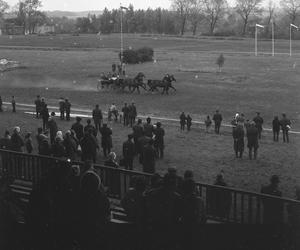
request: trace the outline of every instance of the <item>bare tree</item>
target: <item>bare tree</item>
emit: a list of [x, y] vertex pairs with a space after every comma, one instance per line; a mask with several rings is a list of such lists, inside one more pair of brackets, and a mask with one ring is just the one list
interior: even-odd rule
[[235, 7], [237, 12], [241, 17], [243, 21], [242, 35], [245, 35], [246, 33], [249, 17], [253, 14], [257, 13], [259, 10], [259, 5], [261, 4], [262, 0], [236, 0], [236, 7]]
[[216, 25], [219, 20], [223, 14], [224, 14], [227, 7], [227, 1], [225, 0], [203, 0], [204, 7], [204, 11], [205, 17], [209, 24], [209, 31], [211, 35], [213, 35]]
[[193, 35], [195, 35], [197, 30], [198, 25], [204, 17], [203, 12], [203, 0], [192, 0], [191, 8], [190, 11], [189, 16], [189, 20], [191, 24]]
[[265, 33], [266, 35], [270, 35], [270, 28], [271, 20], [275, 25], [275, 21], [276, 13], [275, 15], [276, 10], [276, 6], [274, 2], [271, 0], [268, 3], [267, 7], [266, 11], [267, 9], [267, 14], [265, 20], [266, 26]]
[[280, 3], [280, 4], [283, 8], [283, 9], [288, 15], [292, 24], [295, 24], [295, 22], [298, 16], [299, 16], [300, 6], [300, 0], [282, 0]]
[[193, 1], [194, 0], [173, 0], [173, 4], [174, 9], [176, 9], [179, 14], [180, 20], [180, 34], [182, 35], [184, 34], [186, 25]]
[[3, 14], [7, 11], [9, 7], [8, 3], [2, 0], [0, 0], [0, 18], [1, 20], [3, 18]]

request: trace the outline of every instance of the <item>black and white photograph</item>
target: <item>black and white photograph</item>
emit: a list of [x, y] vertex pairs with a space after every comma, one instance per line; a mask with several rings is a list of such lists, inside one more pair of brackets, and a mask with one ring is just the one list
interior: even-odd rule
[[300, 0], [45, 0], [0, 0], [0, 250], [300, 250]]

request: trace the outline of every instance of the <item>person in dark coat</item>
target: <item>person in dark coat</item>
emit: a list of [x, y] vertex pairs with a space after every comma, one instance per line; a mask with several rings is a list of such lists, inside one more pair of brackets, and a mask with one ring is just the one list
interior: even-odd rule
[[143, 168], [143, 172], [150, 173], [155, 173], [155, 168], [156, 152], [153, 146], [153, 142], [154, 143], [152, 139], [150, 139], [147, 145], [143, 147], [142, 156], [143, 154], [142, 162]]
[[61, 97], [59, 100], [59, 104], [60, 118], [62, 120], [64, 120], [65, 116], [65, 102], [64, 98]]
[[43, 121], [43, 130], [45, 131], [48, 126], [49, 112], [48, 107], [47, 109], [47, 104], [45, 104], [41, 112], [41, 116]]
[[261, 135], [263, 127], [262, 128], [263, 122], [264, 122], [262, 117], [261, 117], [259, 112], [258, 111], [256, 117], [253, 118], [253, 120], [255, 123], [255, 127], [257, 128], [258, 132], [258, 138], [261, 139]]
[[11, 105], [12, 103], [12, 112], [15, 113], [16, 111], [16, 103], [15, 98], [16, 97], [12, 96]]
[[100, 109], [98, 104], [97, 104], [94, 109], [92, 115], [94, 121], [95, 127], [97, 132], [100, 131], [101, 125], [102, 127], [103, 115], [101, 109]]
[[58, 131], [54, 142], [51, 146], [51, 155], [58, 158], [66, 156], [65, 155], [65, 148], [63, 144], [63, 136], [61, 131]]
[[279, 139], [280, 125], [280, 120], [279, 122], [278, 116], [275, 116], [272, 122], [273, 139], [273, 141], [277, 141], [278, 143]]
[[129, 107], [129, 118], [130, 126], [132, 127], [135, 122], [137, 116], [137, 112], [136, 108], [135, 103], [132, 103]]
[[149, 116], [146, 120], [146, 122], [143, 126], [143, 128], [144, 132], [147, 137], [152, 138], [153, 136], [154, 128], [152, 124], [151, 123], [151, 119]]
[[84, 161], [91, 160], [95, 163], [96, 162], [97, 150], [98, 148], [99, 150], [99, 146], [96, 138], [94, 137], [92, 129], [89, 130], [89, 131], [85, 133], [83, 138], [81, 139], [80, 143], [82, 151], [81, 160]]
[[49, 156], [51, 155], [51, 148], [48, 141], [48, 137], [46, 135], [42, 134], [40, 134], [39, 137], [39, 141], [40, 141], [38, 149], [38, 152], [40, 155]]
[[134, 125], [132, 129], [133, 131], [133, 137], [135, 145], [136, 151], [138, 148], [138, 142], [139, 138], [143, 136], [144, 130], [142, 123], [142, 120], [140, 119], [139, 118], [137, 124]]
[[285, 142], [289, 143], [289, 132], [291, 124], [291, 122], [286, 116], [286, 114], [282, 114], [282, 119], [280, 121], [281, 128], [283, 133], [283, 142]]
[[36, 111], [36, 118], [39, 118], [41, 111], [41, 107], [42, 109], [41, 104], [41, 100], [40, 95], [37, 95], [37, 97], [34, 103], [35, 103]]
[[64, 139], [63, 144], [65, 148], [65, 154], [68, 159], [72, 160], [72, 161], [76, 159], [76, 154], [78, 146], [77, 143], [71, 135], [71, 131], [67, 131]]
[[215, 133], [218, 134], [220, 133], [220, 129], [221, 125], [223, 119], [221, 113], [220, 115], [219, 110], [216, 110], [215, 114], [214, 115], [212, 120], [214, 121], [215, 127]]
[[192, 123], [192, 119], [190, 115], [187, 115], [186, 119], [187, 129], [189, 132], [191, 129]]
[[137, 142], [136, 151], [136, 152], [139, 156], [139, 163], [142, 164], [143, 164], [143, 149], [148, 143], [151, 139], [151, 138], [145, 136], [144, 132], [143, 131], [141, 138], [140, 136]]
[[76, 136], [79, 141], [80, 142], [84, 135], [84, 128], [82, 124], [81, 123], [81, 119], [80, 117], [76, 117], [76, 122], [72, 125], [71, 129], [75, 131], [76, 135]]
[[[275, 224], [280, 225], [283, 221], [283, 202], [277, 200], [265, 198], [263, 198], [263, 207], [264, 205], [263, 220], [264, 224]], [[282, 195], [281, 191], [278, 188], [280, 181], [279, 182], [279, 177], [277, 175], [273, 175], [270, 179], [270, 184], [267, 186], [263, 187], [262, 186], [261, 193], [278, 197], [281, 197]]]
[[86, 133], [87, 132], [91, 129], [93, 132], [93, 134], [96, 138], [97, 136], [97, 131], [95, 127], [91, 124], [91, 120], [89, 119], [86, 120], [87, 124], [84, 128], [84, 132]]
[[236, 157], [237, 158], [242, 158], [244, 150], [244, 129], [242, 124], [238, 123], [238, 125], [237, 126], [233, 128], [233, 132], [232, 133], [234, 141], [234, 149]]
[[112, 132], [111, 128], [108, 127], [107, 124], [103, 124], [102, 129], [101, 127], [100, 132], [102, 136], [101, 144], [105, 158], [111, 152], [112, 144]]
[[13, 151], [20, 152], [24, 151], [22, 149], [24, 146], [24, 142], [20, 134], [20, 127], [15, 127], [13, 133], [11, 137], [11, 150]]
[[128, 126], [129, 122], [129, 112], [130, 110], [128, 106], [127, 107], [127, 103], [125, 103], [123, 109], [122, 107], [123, 117], [123, 124], [124, 126]]
[[250, 125], [247, 130], [247, 133], [248, 145], [247, 145], [249, 149], [249, 158], [251, 161], [252, 157], [252, 151], [254, 151], [254, 159], [257, 159], [257, 151], [259, 146], [258, 141], [258, 130], [253, 120], [250, 124]]
[[185, 130], [186, 121], [186, 117], [184, 112], [182, 112], [179, 118], [180, 118], [180, 130], [183, 131]]
[[51, 112], [51, 116], [48, 121], [48, 128], [50, 132], [50, 143], [53, 144], [55, 140], [56, 134], [58, 130], [58, 127], [54, 117], [55, 117], [55, 112]]
[[4, 134], [4, 137], [0, 139], [0, 148], [6, 150], [11, 150], [11, 137], [9, 131], [6, 130]]
[[132, 140], [133, 136], [134, 135], [130, 135], [132, 134], [128, 135], [128, 139], [123, 144], [123, 153], [124, 165], [125, 169], [132, 170], [133, 170], [133, 162], [135, 154], [135, 146]]
[[31, 134], [32, 133], [28, 132], [25, 137], [25, 141], [24, 142], [25, 148], [27, 153], [31, 154], [33, 150], [33, 143], [32, 139]]
[[161, 123], [157, 121], [156, 128], [154, 131], [154, 136], [155, 134], [154, 141], [154, 147], [156, 151], [157, 156], [161, 159], [164, 157], [164, 140], [165, 132], [163, 128], [161, 127]]
[[69, 121], [70, 121], [71, 106], [71, 104], [68, 99], [65, 99], [65, 104], [64, 104], [66, 115], [66, 120]]

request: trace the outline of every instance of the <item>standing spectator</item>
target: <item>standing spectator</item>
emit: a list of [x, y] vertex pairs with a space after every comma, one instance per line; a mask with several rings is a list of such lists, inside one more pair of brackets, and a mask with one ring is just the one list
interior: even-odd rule
[[253, 119], [253, 120], [255, 123], [255, 127], [257, 128], [258, 132], [258, 138], [261, 139], [262, 128], [263, 122], [264, 122], [262, 117], [260, 116], [260, 112], [257, 112], [256, 118], [255, 116]]
[[25, 144], [26, 152], [30, 154], [32, 153], [33, 149], [33, 143], [30, 131], [29, 133], [26, 134], [24, 144]]
[[139, 163], [142, 164], [143, 164], [143, 149], [148, 143], [151, 139], [151, 138], [145, 136], [144, 132], [142, 132], [142, 136], [138, 138], [137, 145], [135, 149], [136, 149], [136, 152], [139, 156]]
[[258, 141], [258, 130], [256, 126], [254, 121], [253, 120], [250, 124], [250, 125], [247, 130], [248, 147], [249, 149], [249, 158], [251, 161], [252, 157], [252, 151], [254, 151], [254, 159], [257, 159], [257, 151], [259, 146]]
[[68, 99], [65, 99], [65, 104], [64, 104], [66, 115], [66, 120], [69, 121], [70, 121], [71, 106], [71, 104]]
[[155, 173], [155, 166], [156, 152], [153, 146], [153, 141], [154, 140], [150, 139], [147, 145], [143, 147], [143, 151], [142, 152], [143, 156], [142, 163], [143, 167], [143, 171], [147, 173]]
[[192, 119], [190, 115], [188, 114], [186, 118], [187, 130], [190, 131], [191, 129], [192, 123]]
[[129, 106], [128, 108], [127, 103], [125, 103], [123, 109], [122, 107], [123, 117], [123, 124], [124, 126], [128, 126], [129, 122]]
[[15, 127], [13, 133], [11, 137], [11, 150], [14, 151], [18, 152], [22, 152], [22, 147], [24, 146], [24, 142], [20, 134], [20, 127]]
[[210, 133], [211, 123], [212, 125], [212, 119], [211, 121], [210, 116], [207, 116], [205, 121], [206, 133]]
[[40, 143], [38, 148], [38, 152], [40, 155], [49, 156], [51, 155], [51, 148], [48, 141], [48, 137], [44, 134], [40, 134], [39, 137], [39, 139]]
[[244, 130], [243, 126], [239, 121], [237, 126], [233, 128], [233, 132], [232, 133], [234, 141], [234, 149], [236, 157], [237, 158], [242, 158], [242, 157], [244, 150]]
[[16, 97], [12, 96], [11, 105], [12, 103], [12, 112], [15, 113], [16, 111], [16, 103], [15, 98]]
[[132, 127], [135, 122], [137, 116], [137, 112], [136, 108], [135, 103], [132, 103], [129, 107], [129, 116], [130, 126]]
[[0, 112], [3, 112], [3, 107], [2, 109], [3, 103], [1, 95], [0, 98]]
[[132, 170], [133, 170], [133, 162], [135, 154], [135, 146], [132, 140], [133, 136], [134, 135], [130, 135], [132, 134], [128, 135], [128, 139], [123, 144], [123, 156], [125, 169]]
[[41, 116], [43, 121], [43, 130], [45, 131], [48, 125], [49, 113], [47, 106], [47, 104], [45, 104], [41, 112]]
[[135, 145], [135, 149], [138, 150], [138, 142], [139, 138], [143, 136], [143, 132], [144, 132], [142, 124], [142, 120], [140, 119], [139, 118], [137, 124], [134, 125], [132, 129], [133, 129], [133, 137]]
[[146, 122], [143, 126], [143, 130], [146, 136], [150, 138], [154, 137], [153, 136], [154, 129], [152, 124], [151, 123], [151, 118], [149, 117], [147, 117]]
[[280, 125], [280, 120], [279, 122], [278, 116], [275, 116], [272, 122], [273, 137], [273, 141], [277, 141], [278, 143], [279, 139]]
[[94, 109], [92, 115], [94, 121], [95, 127], [97, 132], [101, 130], [100, 129], [102, 125], [103, 117], [101, 109], [100, 109], [98, 104], [97, 104]]
[[86, 133], [87, 132], [91, 129], [94, 136], [97, 137], [97, 131], [95, 127], [91, 124], [91, 120], [89, 119], [86, 120], [87, 124], [84, 128], [84, 132]]
[[118, 119], [118, 111], [116, 106], [115, 103], [112, 103], [112, 104], [109, 109], [108, 120], [110, 121], [112, 117], [113, 114], [114, 116], [114, 121], [116, 122]]
[[184, 112], [182, 112], [179, 118], [180, 118], [180, 130], [183, 131], [185, 130], [186, 121], [186, 117]]
[[6, 130], [3, 138], [0, 139], [0, 148], [6, 150], [10, 150], [11, 148], [11, 137], [9, 131]]
[[67, 158], [73, 161], [76, 159], [76, 155], [77, 149], [78, 146], [76, 141], [74, 139], [71, 134], [71, 131], [68, 130], [65, 135], [65, 137], [63, 141], [63, 144], [65, 148], [65, 154]]
[[58, 130], [58, 128], [57, 124], [55, 120], [55, 112], [51, 112], [51, 116], [48, 121], [48, 127], [50, 134], [50, 143], [53, 144], [55, 140], [56, 135]]
[[94, 136], [93, 133], [92, 129], [89, 130], [89, 131], [85, 133], [83, 138], [81, 139], [80, 143], [82, 151], [81, 160], [84, 161], [91, 160], [95, 163], [96, 162], [97, 150], [99, 148], [97, 140]]
[[37, 131], [37, 135], [35, 136], [37, 143], [39, 149], [42, 139], [43, 136], [44, 138], [43, 129], [42, 128], [38, 128]]
[[289, 136], [288, 131], [290, 130], [291, 122], [286, 116], [286, 114], [282, 114], [282, 119], [280, 121], [281, 128], [283, 133], [283, 142], [285, 142], [289, 143]]
[[101, 144], [105, 158], [111, 152], [112, 144], [112, 132], [111, 128], [108, 127], [107, 124], [103, 124], [102, 128], [100, 130], [101, 136], [102, 134], [102, 139]]
[[41, 100], [40, 95], [37, 95], [37, 97], [34, 103], [35, 103], [36, 111], [36, 118], [39, 118], [40, 117], [41, 109]]
[[62, 120], [64, 120], [65, 116], [65, 101], [63, 97], [62, 96], [59, 100], [59, 104], [60, 118]]
[[57, 133], [54, 142], [51, 147], [51, 155], [58, 158], [66, 156], [65, 155], [65, 148], [63, 144], [63, 136], [61, 131], [57, 131]]
[[155, 138], [154, 139], [154, 145], [156, 152], [157, 158], [158, 156], [161, 160], [164, 156], [164, 140], [165, 132], [163, 128], [161, 127], [161, 123], [157, 121], [156, 128], [154, 131]]
[[213, 117], [213, 120], [215, 124], [215, 133], [218, 134], [220, 133], [220, 129], [222, 120], [223, 120], [222, 116], [219, 112], [219, 110], [216, 110], [216, 111]]
[[84, 135], [84, 128], [82, 124], [81, 123], [81, 119], [80, 117], [76, 117], [76, 122], [72, 125], [71, 129], [75, 131], [76, 136], [79, 142], [80, 142]]
[[[264, 224], [273, 224], [280, 225], [283, 221], [283, 204], [281, 201], [274, 199], [263, 198], [263, 204], [264, 208], [263, 213], [263, 220]], [[270, 183], [268, 186], [262, 187], [261, 192], [261, 193], [274, 196], [280, 197], [283, 195], [282, 194], [278, 187], [280, 182], [279, 179], [278, 175], [273, 175], [270, 179]]]

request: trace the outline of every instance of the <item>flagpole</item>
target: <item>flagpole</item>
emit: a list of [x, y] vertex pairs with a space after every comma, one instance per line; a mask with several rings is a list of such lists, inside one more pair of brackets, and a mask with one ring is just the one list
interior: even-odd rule
[[121, 18], [121, 35], [120, 33], [121, 37], [121, 57], [120, 55], [122, 70], [123, 68], [123, 13], [122, 6], [120, 3]]
[[255, 56], [257, 56], [257, 26], [255, 26]]
[[290, 25], [290, 58], [292, 55], [292, 25]]
[[275, 54], [275, 43], [274, 28], [274, 22], [272, 19], [272, 55], [274, 58]]

